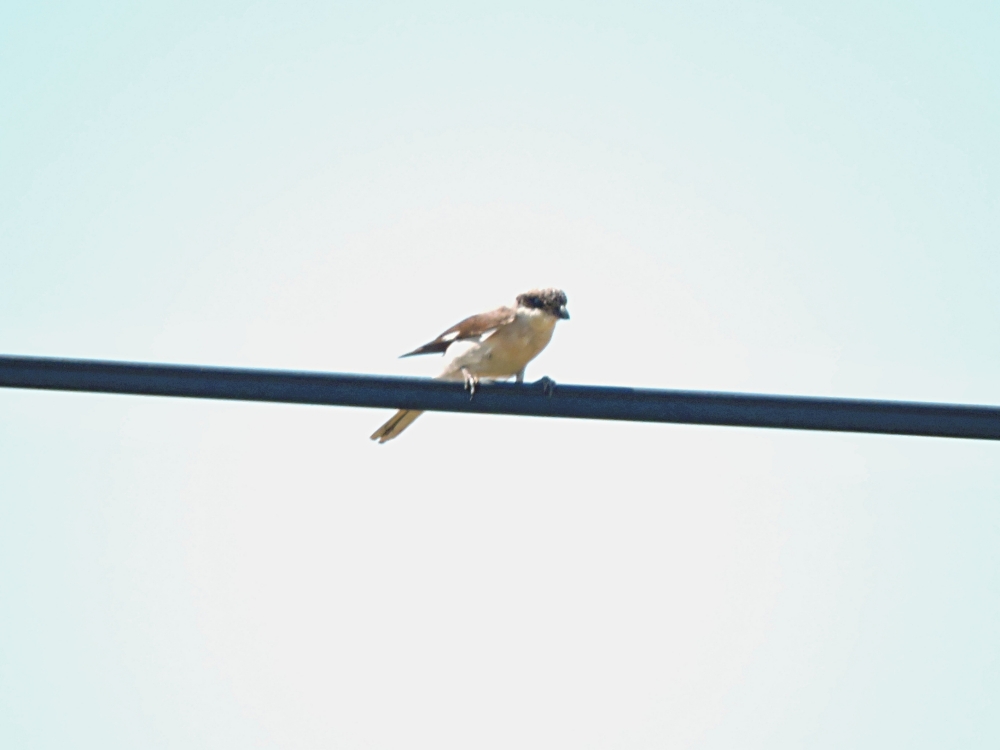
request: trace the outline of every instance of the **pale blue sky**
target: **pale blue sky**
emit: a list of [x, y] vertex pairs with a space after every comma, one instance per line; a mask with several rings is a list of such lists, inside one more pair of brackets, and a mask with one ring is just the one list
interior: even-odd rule
[[[542, 284], [566, 288], [572, 316], [527, 374], [569, 382], [1000, 403], [1000, 95], [1000, 7], [993, 3], [506, 4], [502, 10], [443, 4], [111, 3], [7, 4], [0, 14], [0, 352], [428, 375], [440, 361], [395, 359], [460, 318]], [[6, 747], [842, 747], [997, 747], [1000, 685], [1000, 454], [993, 443], [431, 414], [386, 447], [367, 441], [384, 412], [0, 390], [0, 744]]]

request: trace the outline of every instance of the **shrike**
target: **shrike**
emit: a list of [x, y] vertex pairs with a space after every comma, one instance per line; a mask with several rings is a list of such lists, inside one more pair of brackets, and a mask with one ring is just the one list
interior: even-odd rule
[[[515, 307], [503, 307], [466, 318], [430, 342], [401, 356], [405, 357], [442, 352], [449, 358], [445, 367], [437, 379], [463, 381], [473, 394], [480, 379], [495, 380], [516, 377], [517, 382], [523, 382], [526, 365], [549, 344], [557, 320], [570, 318], [566, 308], [567, 298], [563, 291], [551, 288], [530, 291], [517, 296]], [[371, 439], [383, 443], [396, 437], [420, 415], [423, 411], [401, 409], [371, 435]]]

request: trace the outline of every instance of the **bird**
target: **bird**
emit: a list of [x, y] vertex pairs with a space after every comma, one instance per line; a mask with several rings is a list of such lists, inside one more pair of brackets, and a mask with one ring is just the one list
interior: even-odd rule
[[[558, 288], [534, 289], [518, 295], [514, 307], [502, 306], [493, 310], [468, 317], [445, 331], [434, 340], [400, 356], [405, 357], [441, 353], [448, 357], [448, 362], [436, 379], [463, 382], [473, 396], [480, 380], [497, 380], [515, 377], [517, 383], [523, 382], [526, 365], [548, 345], [557, 321], [569, 319], [566, 294]], [[401, 408], [369, 437], [381, 444], [398, 437], [423, 411]]]

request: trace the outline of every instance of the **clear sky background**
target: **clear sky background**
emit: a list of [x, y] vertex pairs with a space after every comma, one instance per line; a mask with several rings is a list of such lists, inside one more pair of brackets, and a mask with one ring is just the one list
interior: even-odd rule
[[[527, 373], [572, 382], [1000, 404], [1000, 6], [995, 2], [794, 2], [438, 4], [198, 3], [6, 3], [0, 11], [0, 352], [9, 353], [419, 375], [436, 373], [440, 359], [396, 360], [461, 318], [543, 284], [566, 289], [571, 316]], [[258, 747], [431, 748], [994, 748], [1000, 742], [1000, 446], [968, 441], [430, 414], [385, 447], [366, 439], [388, 412], [0, 390], [0, 746], [14, 748]]]

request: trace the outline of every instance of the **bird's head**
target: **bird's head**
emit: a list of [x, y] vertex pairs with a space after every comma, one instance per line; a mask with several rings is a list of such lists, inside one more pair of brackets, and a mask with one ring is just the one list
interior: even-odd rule
[[566, 308], [567, 300], [566, 294], [561, 290], [553, 288], [532, 290], [517, 296], [517, 304], [522, 307], [541, 310], [561, 319], [569, 319], [569, 314]]

